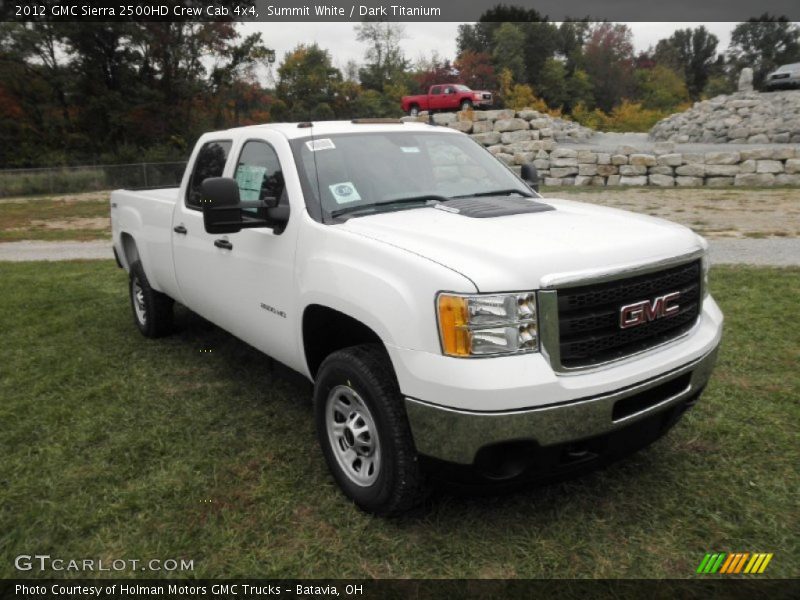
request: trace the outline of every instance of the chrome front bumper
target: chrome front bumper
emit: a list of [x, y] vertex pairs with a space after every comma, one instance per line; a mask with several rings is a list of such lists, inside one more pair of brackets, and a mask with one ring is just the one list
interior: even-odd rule
[[[547, 446], [580, 440], [611, 432], [649, 416], [687, 401], [701, 391], [709, 379], [716, 360], [718, 347], [701, 358], [649, 380], [607, 394], [526, 410], [502, 412], [481, 412], [456, 410], [436, 405], [414, 398], [406, 398], [406, 409], [417, 450], [422, 454], [446, 461], [467, 465], [472, 464], [479, 449], [498, 443], [531, 439], [541, 446]], [[646, 392], [691, 372], [686, 387], [645, 408], [614, 419], [613, 414], [615, 403]]]

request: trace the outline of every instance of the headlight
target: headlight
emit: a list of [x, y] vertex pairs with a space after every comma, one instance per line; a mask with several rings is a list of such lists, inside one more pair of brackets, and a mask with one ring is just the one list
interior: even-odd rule
[[538, 351], [538, 327], [536, 315], [536, 296], [533, 291], [509, 294], [467, 295], [438, 294], [437, 305], [442, 350], [445, 355], [462, 357], [528, 353]]

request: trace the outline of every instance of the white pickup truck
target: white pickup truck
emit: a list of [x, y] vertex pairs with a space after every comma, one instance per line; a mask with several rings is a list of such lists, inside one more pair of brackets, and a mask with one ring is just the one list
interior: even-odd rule
[[114, 250], [120, 265], [128, 271], [134, 321], [144, 335], [154, 337], [169, 333], [175, 300], [314, 382], [314, 417], [323, 454], [338, 485], [360, 508], [378, 514], [396, 514], [421, 502], [431, 480], [444, 476], [463, 482], [505, 482], [556, 476], [606, 462], [656, 440], [696, 401], [710, 377], [721, 336], [723, 317], [707, 288], [706, 242], [687, 228], [650, 217], [563, 200], [542, 199], [531, 187], [532, 169], [524, 166], [522, 179], [467, 136], [450, 129], [421, 124], [356, 121], [252, 126], [204, 134], [196, 145], [179, 189], [112, 192], [111, 209]]

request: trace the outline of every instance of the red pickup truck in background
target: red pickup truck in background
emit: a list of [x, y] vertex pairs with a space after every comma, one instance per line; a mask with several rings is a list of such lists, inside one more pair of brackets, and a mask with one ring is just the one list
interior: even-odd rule
[[403, 96], [401, 100], [402, 110], [410, 115], [415, 116], [421, 111], [462, 110], [479, 106], [490, 106], [492, 102], [492, 93], [487, 91], [475, 91], [462, 84], [438, 84], [430, 87], [428, 94], [408, 96]]

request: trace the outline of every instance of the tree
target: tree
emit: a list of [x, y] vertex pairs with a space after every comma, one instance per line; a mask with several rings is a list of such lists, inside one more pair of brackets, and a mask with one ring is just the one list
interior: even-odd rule
[[546, 60], [539, 76], [539, 85], [536, 90], [541, 98], [552, 108], [559, 108], [563, 106], [567, 100], [567, 90], [566, 69], [563, 62], [555, 58], [551, 58]]
[[591, 80], [596, 105], [605, 112], [610, 112], [613, 107], [621, 102], [623, 98], [629, 97], [633, 90], [633, 53], [632, 32], [626, 25], [603, 22], [596, 25], [592, 30], [586, 45], [584, 55], [585, 69]]
[[315, 118], [314, 108], [326, 104], [330, 107], [334, 103], [337, 87], [342, 79], [341, 73], [333, 65], [329, 54], [315, 43], [310, 45], [299, 44], [292, 52], [287, 53], [278, 70], [279, 82], [276, 90], [278, 98], [287, 105], [290, 118], [300, 120], [309, 120]]
[[686, 84], [690, 97], [695, 100], [699, 98], [708, 80], [711, 68], [715, 60], [718, 38], [709, 32], [703, 25], [694, 29], [681, 29], [674, 32], [669, 38], [660, 40], [656, 46], [654, 57], [656, 63], [663, 65], [681, 73]]
[[689, 101], [689, 94], [682, 76], [674, 70], [664, 65], [658, 65], [649, 70], [643, 69], [636, 71], [639, 88], [639, 97], [644, 108], [665, 111], [674, 111], [681, 104]]
[[581, 104], [586, 107], [594, 106], [593, 87], [589, 75], [583, 70], [578, 67], [567, 80], [567, 87], [566, 100], [564, 104], [564, 110], [571, 114], [575, 107]]
[[491, 60], [491, 56], [485, 53], [478, 53], [470, 51], [466, 51], [461, 53], [455, 62], [454, 66], [458, 72], [458, 77], [461, 82], [473, 89], [480, 90], [493, 90], [497, 89], [497, 76]]
[[511, 22], [500, 25], [493, 33], [493, 50], [492, 55], [497, 71], [509, 70], [515, 82], [526, 82], [525, 47], [525, 35], [520, 26]]
[[800, 28], [783, 17], [773, 17], [765, 13], [760, 17], [737, 25], [732, 32], [728, 55], [738, 70], [748, 66], [754, 68], [754, 83], [759, 86], [763, 81], [766, 74], [780, 65], [800, 61]]
[[365, 53], [366, 65], [358, 72], [362, 86], [368, 89], [374, 89], [382, 92], [388, 83], [402, 83], [405, 79], [405, 72], [408, 67], [408, 62], [405, 58], [399, 43], [405, 36], [405, 31], [403, 26], [397, 23], [368, 21], [355, 26], [356, 38], [359, 42], [365, 43], [368, 47]]

